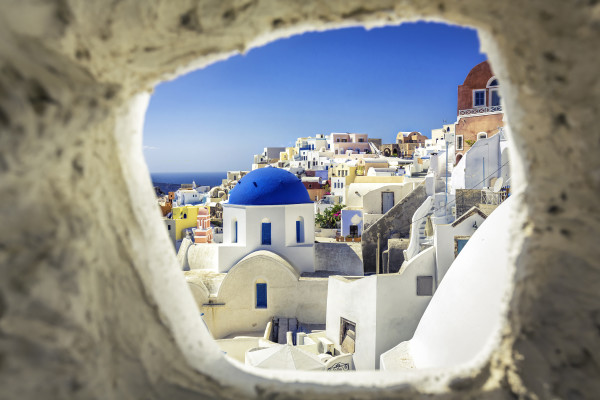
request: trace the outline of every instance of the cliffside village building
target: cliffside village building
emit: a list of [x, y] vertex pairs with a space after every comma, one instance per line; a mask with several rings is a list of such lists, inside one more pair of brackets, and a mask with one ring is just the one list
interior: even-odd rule
[[[442, 293], [442, 280], [455, 288], [463, 284], [488, 288], [490, 294], [481, 301], [497, 306], [497, 293], [490, 289], [491, 278], [474, 269], [481, 268], [469, 258], [498, 252], [508, 239], [498, 228], [505, 219], [490, 216], [510, 195], [510, 173], [507, 140], [503, 132], [498, 83], [486, 62], [474, 66], [458, 89], [458, 121], [432, 131], [431, 140], [418, 132], [398, 132], [396, 145], [390, 146], [369, 138], [367, 134], [344, 133], [298, 138], [293, 148], [267, 148], [254, 158], [252, 172], [230, 171], [220, 186], [195, 194], [196, 189], [186, 188], [168, 196], [191, 204], [172, 203], [172, 220], [165, 220], [178, 249], [179, 260], [209, 330], [227, 354], [238, 361], [267, 369], [293, 365], [292, 369], [321, 370], [391, 370], [420, 367], [429, 362], [421, 346], [441, 346], [431, 335], [434, 323], [446, 309], [431, 302], [437, 292], [449, 303], [464, 301]], [[502, 276], [503, 259], [488, 260], [491, 276]], [[463, 343], [467, 353], [473, 348]], [[218, 204], [220, 214], [212, 213]], [[304, 361], [290, 364], [291, 359]]]
[[473, 145], [479, 139], [492, 137], [502, 130], [504, 116], [500, 100], [498, 79], [494, 75], [488, 62], [484, 61], [473, 68], [466, 77], [464, 83], [458, 87], [457, 114], [457, 120], [455, 124], [455, 165]]

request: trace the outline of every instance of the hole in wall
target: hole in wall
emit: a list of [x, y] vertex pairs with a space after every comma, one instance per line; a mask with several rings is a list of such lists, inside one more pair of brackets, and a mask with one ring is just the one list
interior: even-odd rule
[[[153, 123], [152, 113], [156, 103], [154, 99], [151, 101], [146, 122], [145, 135], [144, 139], [145, 143], [145, 152], [149, 166], [151, 171], [159, 171], [160, 167], [153, 166], [153, 163], [157, 161], [158, 154], [161, 147], [166, 145], [170, 150], [168, 154], [175, 162], [183, 161], [188, 162], [193, 161], [192, 168], [201, 171], [214, 171], [213, 167], [205, 167], [209, 164], [214, 163], [214, 159], [209, 161], [208, 154], [221, 153], [222, 158], [228, 161], [238, 158], [245, 158], [243, 163], [248, 165], [252, 157], [251, 153], [246, 152], [231, 154], [229, 148], [233, 146], [237, 146], [242, 147], [242, 150], [247, 151], [246, 146], [239, 146], [239, 142], [234, 139], [225, 139], [229, 136], [235, 138], [236, 136], [227, 132], [243, 132], [244, 137], [251, 137], [255, 142], [259, 142], [255, 149], [259, 150], [261, 148], [269, 145], [268, 140], [278, 140], [282, 137], [281, 133], [290, 123], [290, 119], [283, 119], [277, 124], [273, 124], [272, 118], [277, 121], [278, 115], [276, 111], [281, 111], [281, 108], [277, 108], [274, 110], [267, 105], [262, 105], [269, 113], [256, 116], [250, 111], [233, 111], [233, 104], [229, 101], [233, 98], [218, 92], [220, 88], [216, 86], [215, 82], [208, 78], [203, 84], [204, 86], [198, 87], [196, 92], [192, 86], [187, 86], [182, 79], [187, 77], [183, 77], [171, 84], [180, 85], [187, 90], [178, 92], [185, 95], [177, 95], [179, 101], [183, 103], [178, 106], [165, 107], [166, 113], [170, 114], [170, 118], [163, 120], [162, 125], [158, 124], [157, 126], [149, 127], [149, 124]], [[252, 96], [256, 96], [264, 87], [277, 78], [282, 81], [292, 81], [300, 77], [289, 72], [282, 71], [279, 65], [271, 70], [271, 74], [281, 74], [280, 78], [272, 75], [262, 82], [255, 80], [250, 83], [248, 78], [245, 82], [237, 82], [238, 85], [247, 87], [247, 96], [241, 104], [246, 106], [257, 100]], [[433, 107], [431, 98], [439, 96], [442, 97], [446, 96], [455, 98], [456, 88], [456, 84], [461, 84], [465, 75], [477, 62], [473, 61], [478, 57], [472, 58], [464, 57], [469, 60], [464, 62], [465, 69], [463, 67], [461, 78], [457, 81], [452, 82], [452, 89], [442, 95], [438, 93], [441, 89], [437, 87], [438, 92], [433, 93], [426, 93], [424, 97], [413, 98], [410, 103], [412, 104], [425, 103], [429, 108]], [[295, 127], [296, 133], [287, 134], [281, 147], [287, 147], [293, 143], [289, 140], [295, 139], [295, 137], [311, 136], [319, 132], [336, 131], [335, 124], [328, 120], [331, 129], [323, 128], [317, 125], [319, 121], [315, 120], [312, 128], [307, 128], [303, 126], [299, 129]], [[358, 88], [368, 93], [370, 92], [369, 86], [372, 82], [364, 83], [359, 83], [357, 78], [356, 80], [346, 81], [339, 90], [347, 97], [354, 95], [359, 94]], [[441, 56], [439, 64], [435, 64], [428, 70], [429, 74], [427, 78], [434, 81], [441, 79], [441, 75], [436, 75], [435, 72], [440, 70], [438, 68], [448, 68], [452, 60], [449, 56]], [[278, 107], [285, 107], [290, 109], [299, 108], [303, 105], [293, 90], [280, 88], [280, 94], [286, 94], [282, 98], [286, 97], [291, 98], [289, 105], [278, 104]], [[384, 135], [396, 135], [396, 131], [404, 128], [388, 128], [387, 130], [381, 125], [377, 125], [377, 128], [371, 129], [367, 126], [361, 129], [354, 129], [350, 124], [346, 123], [345, 125], [349, 131], [373, 131], [380, 132]], [[169, 134], [178, 129], [173, 122], [179, 119], [183, 120], [190, 116], [194, 117], [191, 122], [187, 122], [190, 135]], [[189, 103], [193, 103], [193, 96], [205, 89], [211, 89], [211, 84], [213, 91], [205, 90], [212, 94], [203, 99], [201, 103], [194, 108], [188, 108]], [[207, 106], [218, 101], [220, 95], [223, 102], [221, 105], [221, 113], [211, 113], [218, 118], [212, 122], [208, 122], [211, 111], [206, 111], [211, 108]], [[328, 104], [337, 102], [335, 98], [319, 97], [315, 95], [313, 98], [307, 98], [314, 102], [313, 106], [317, 108]], [[401, 90], [388, 90], [385, 100], [392, 104], [394, 97], [402, 97], [407, 94]], [[339, 62], [345, 68], [353, 69], [360, 74], [360, 69], [350, 63]], [[249, 125], [256, 120], [265, 121], [269, 121], [266, 128], [255, 123], [252, 130]], [[355, 50], [346, 43], [340, 46], [345, 48], [354, 57], [359, 57], [362, 55], [351, 53]], [[238, 56], [230, 61], [239, 62], [245, 61], [243, 57], [252, 58], [252, 51], [246, 56]], [[340, 110], [344, 107], [332, 107], [331, 114], [343, 114]], [[303, 113], [299, 111], [297, 112], [302, 115], [293, 121], [297, 121], [305, 118], [306, 115], [312, 113], [306, 111]], [[170, 132], [167, 135], [163, 134], [163, 141], [159, 143], [151, 141], [161, 137], [161, 132]], [[243, 165], [237, 164], [231, 170], [248, 170], [251, 168], [243, 168]], [[452, 112], [445, 118], [439, 118], [439, 123], [435, 124], [435, 127], [441, 127], [441, 121], [453, 116]], [[202, 74], [219, 65], [217, 64], [202, 71], [195, 72], [194, 74]], [[213, 72], [213, 76], [223, 75], [221, 77], [226, 76], [222, 70]], [[231, 123], [237, 120], [241, 120], [240, 127], [234, 127]], [[275, 134], [273, 136], [261, 135], [266, 131], [271, 131]], [[412, 127], [406, 127], [406, 131], [418, 130], [418, 126]], [[161, 87], [159, 85], [155, 99], [161, 94]], [[302, 67], [306, 67], [310, 61], [304, 60]], [[276, 43], [265, 46], [265, 51], [271, 46], [277, 45], [278, 41]], [[376, 34], [381, 30], [374, 30], [368, 33]], [[264, 299], [266, 304], [272, 304], [271, 300]], [[201, 160], [206, 163], [196, 164], [197, 160]], [[427, 75], [422, 69], [419, 73], [422, 75]], [[396, 122], [396, 126], [402, 126], [402, 122]], [[479, 62], [483, 60], [485, 56], [480, 56]], [[405, 57], [409, 60], [405, 63], [410, 64], [410, 57]], [[166, 91], [171, 90], [166, 88], [167, 84], [163, 84]], [[393, 149], [393, 153], [398, 153], [398, 149]], [[400, 28], [386, 28], [382, 30], [396, 29]], [[320, 34], [309, 34], [312, 35], [326, 35], [327, 33]], [[222, 169], [223, 173], [231, 168]], [[344, 31], [335, 31], [336, 35]], [[393, 73], [388, 79], [393, 80]], [[294, 73], [298, 74], [300, 69], [297, 69]], [[216, 305], [221, 306], [217, 299]], [[205, 182], [195, 182], [201, 185]], [[225, 66], [228, 61], [221, 63]], [[206, 129], [205, 126], [210, 126], [210, 129]], [[258, 52], [262, 49], [252, 50]], [[238, 236], [237, 231], [236, 234], [236, 243]], [[174, 94], [179, 90], [173, 90]], [[151, 135], [157, 135], [153, 139]], [[455, 160], [459, 161], [459, 155]], [[224, 127], [223, 131], [218, 128]], [[190, 182], [178, 182], [181, 183], [192, 183]], [[177, 167], [171, 170], [176, 171]], [[412, 68], [417, 68], [417, 66], [412, 66]], [[413, 84], [418, 86], [418, 82]], [[282, 103], [279, 99], [277, 103]], [[346, 114], [346, 118], [351, 118]], [[191, 220], [195, 220], [192, 215]], [[255, 328], [251, 324], [250, 328]], [[217, 308], [211, 308], [212, 311]], [[355, 89], [357, 93], [353, 93]], [[356, 337], [360, 336], [356, 333]], [[315, 57], [318, 63], [318, 58]], [[158, 163], [155, 165], [162, 165]]]

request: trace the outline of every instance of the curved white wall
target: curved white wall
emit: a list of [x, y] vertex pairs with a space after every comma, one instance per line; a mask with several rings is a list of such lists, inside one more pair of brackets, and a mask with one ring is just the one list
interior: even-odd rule
[[464, 363], [473, 359], [488, 346], [494, 343], [499, 331], [505, 307], [502, 301], [508, 287], [510, 267], [508, 263], [509, 224], [511, 220], [511, 207], [513, 198], [509, 198], [490, 215], [470, 239], [452, 265], [431, 301], [420, 322], [410, 343], [410, 353], [417, 368], [444, 367]]

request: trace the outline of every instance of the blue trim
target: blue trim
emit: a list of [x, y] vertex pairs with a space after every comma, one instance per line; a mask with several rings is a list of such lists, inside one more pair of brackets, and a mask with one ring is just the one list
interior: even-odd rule
[[296, 239], [297, 243], [301, 243], [304, 242], [302, 236], [302, 225], [301, 221], [296, 221]]
[[256, 283], [256, 308], [261, 308], [266, 309], [267, 307], [267, 284], [265, 283]]
[[271, 245], [271, 223], [262, 223], [262, 227], [261, 244], [264, 245]]

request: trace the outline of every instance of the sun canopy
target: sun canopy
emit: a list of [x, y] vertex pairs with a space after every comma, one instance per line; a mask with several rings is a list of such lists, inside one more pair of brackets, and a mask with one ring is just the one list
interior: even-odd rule
[[272, 347], [251, 349], [247, 351], [245, 355], [245, 364], [248, 365], [263, 368], [274, 369], [297, 370], [325, 370], [325, 364], [315, 355], [311, 354], [292, 345], [280, 345]]

